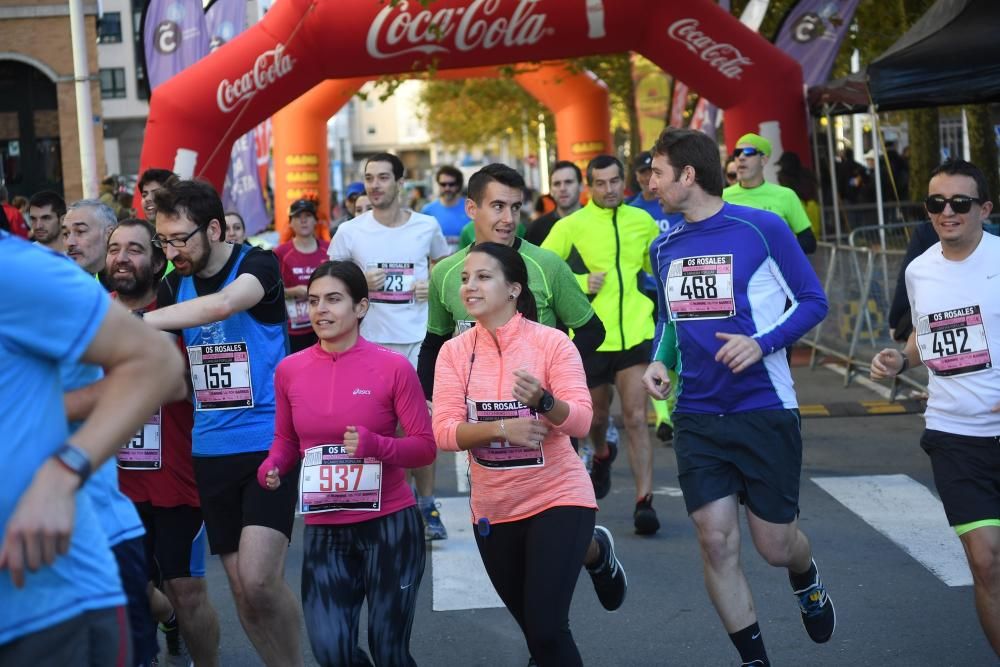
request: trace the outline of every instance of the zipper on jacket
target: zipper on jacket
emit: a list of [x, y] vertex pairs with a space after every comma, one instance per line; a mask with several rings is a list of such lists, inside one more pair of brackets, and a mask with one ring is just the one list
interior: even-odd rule
[[625, 351], [624, 322], [623, 313], [624, 291], [621, 263], [621, 250], [619, 232], [617, 221], [617, 216], [618, 208], [614, 208], [612, 215], [612, 222], [615, 238], [615, 265], [618, 281], [619, 292], [618, 307], [619, 325], [621, 344], [621, 350]]

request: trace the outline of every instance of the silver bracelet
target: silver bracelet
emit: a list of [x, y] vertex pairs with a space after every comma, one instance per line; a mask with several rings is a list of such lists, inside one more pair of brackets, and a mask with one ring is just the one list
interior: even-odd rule
[[500, 418], [499, 424], [500, 422], [500, 427], [502, 434], [503, 440], [505, 441], [509, 441], [505, 427], [504, 420]]

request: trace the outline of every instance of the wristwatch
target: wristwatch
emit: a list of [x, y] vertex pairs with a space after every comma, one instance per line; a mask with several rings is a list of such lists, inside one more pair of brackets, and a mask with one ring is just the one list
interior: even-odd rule
[[543, 414], [550, 412], [554, 408], [555, 400], [554, 396], [547, 390], [543, 388], [542, 391], [542, 396], [536, 408], [536, 412]]
[[64, 443], [54, 455], [57, 460], [72, 472], [79, 476], [81, 486], [85, 483], [91, 474], [92, 470], [92, 464], [87, 454], [81, 449], [69, 443]]

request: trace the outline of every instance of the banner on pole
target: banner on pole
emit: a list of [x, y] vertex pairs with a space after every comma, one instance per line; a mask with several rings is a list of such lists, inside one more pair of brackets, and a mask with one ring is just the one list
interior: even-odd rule
[[198, 61], [209, 52], [208, 32], [201, 0], [151, 0], [146, 7], [143, 20], [144, 32], [144, 50], [147, 77], [151, 91], [155, 90], [159, 85]]
[[804, 84], [810, 86], [825, 83], [828, 79], [841, 44], [847, 33], [860, 0], [801, 0], [785, 15], [774, 44], [802, 65]]

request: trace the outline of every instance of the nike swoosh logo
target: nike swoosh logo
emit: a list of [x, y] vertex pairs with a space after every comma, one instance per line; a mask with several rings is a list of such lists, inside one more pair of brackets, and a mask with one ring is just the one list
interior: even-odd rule
[[413, 582], [410, 583], [405, 585], [401, 585], [400, 588], [400, 590], [404, 590], [408, 588], [413, 585], [412, 584]]
[[759, 632], [752, 636], [752, 640], [755, 640], [760, 637], [761, 633]]
[[1000, 273], [994, 273], [996, 274], [989, 275], [988, 274], [987, 279], [992, 279], [1000, 275]]

